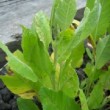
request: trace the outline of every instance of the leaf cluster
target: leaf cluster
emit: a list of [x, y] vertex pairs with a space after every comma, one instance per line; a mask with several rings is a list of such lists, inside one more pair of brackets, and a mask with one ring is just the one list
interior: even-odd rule
[[[20, 110], [41, 110], [32, 100], [34, 95], [42, 105], [42, 109], [45, 110], [101, 110], [110, 100], [110, 96], [106, 94], [110, 89], [109, 84], [110, 86], [110, 53], [109, 49], [110, 45], [110, 13], [110, 1], [98, 0], [87, 0], [86, 9], [85, 7], [84, 16], [80, 23], [77, 21], [73, 20], [76, 14], [77, 9], [76, 4], [76, 0], [54, 0], [52, 9], [50, 19], [42, 12], [37, 13], [33, 19], [32, 25], [29, 29], [24, 26], [21, 26], [22, 30], [22, 41], [21, 45], [23, 51], [17, 50], [12, 54], [7, 47], [2, 43], [0, 41], [0, 46], [7, 55], [7, 68], [11, 70], [11, 74], [7, 74], [4, 76], [0, 76], [8, 88], [14, 93], [20, 96], [17, 101]], [[77, 28], [71, 26], [72, 21], [77, 27]]]

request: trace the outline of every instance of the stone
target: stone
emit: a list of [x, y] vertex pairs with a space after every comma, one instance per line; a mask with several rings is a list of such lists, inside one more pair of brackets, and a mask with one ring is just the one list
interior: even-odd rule
[[17, 104], [16, 99], [11, 99], [9, 102], [9, 103], [11, 106], [12, 110], [18, 110], [18, 108]]
[[0, 90], [4, 88], [5, 86], [1, 79], [0, 80]]
[[0, 101], [0, 110], [10, 110], [11, 109], [11, 105], [7, 103], [4, 103], [1, 99]]
[[5, 87], [5, 88], [0, 91], [0, 93], [4, 102], [8, 102], [12, 97], [12, 95], [10, 91]]

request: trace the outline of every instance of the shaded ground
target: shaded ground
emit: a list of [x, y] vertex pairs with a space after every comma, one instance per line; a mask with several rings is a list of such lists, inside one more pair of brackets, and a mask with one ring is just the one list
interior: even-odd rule
[[[0, 40], [1, 40], [6, 43], [6, 42], [14, 40], [13, 39], [13, 38], [9, 36], [16, 34], [17, 33], [21, 33], [21, 28], [20, 30], [19, 24], [24, 24], [22, 25], [30, 26], [32, 19], [35, 13], [41, 10], [45, 11], [49, 16], [50, 12], [50, 9], [52, 5], [52, 1], [54, 0], [0, 0]], [[80, 8], [84, 6], [86, 0], [77, 0], [78, 2], [78, 8]]]

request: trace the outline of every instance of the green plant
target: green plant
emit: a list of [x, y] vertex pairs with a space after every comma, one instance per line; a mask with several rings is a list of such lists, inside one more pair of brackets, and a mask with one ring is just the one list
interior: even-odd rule
[[[109, 15], [110, 5], [110, 1], [98, 0], [88, 0], [86, 9], [85, 7], [84, 17], [77, 28], [78, 29], [71, 29], [70, 25], [76, 13], [76, 0], [54, 0], [50, 20], [45, 16], [43, 12], [40, 12], [35, 15], [31, 28], [29, 29], [21, 25], [23, 32], [22, 37], [22, 41], [21, 45], [24, 52], [17, 50], [12, 54], [4, 44], [0, 43], [0, 47], [4, 50], [8, 57], [7, 58], [8, 62], [7, 66], [11, 69], [12, 73], [4, 76], [0, 76], [0, 77], [11, 91], [16, 94], [22, 98], [18, 98], [18, 105], [20, 110], [39, 110], [39, 108], [35, 105], [31, 99], [36, 96], [38, 100], [42, 105], [44, 110], [92, 110], [97, 109], [95, 110], [102, 109], [110, 100], [110, 96], [107, 96], [105, 93], [110, 90], [109, 84], [110, 82], [110, 71], [109, 67], [110, 53], [109, 49], [110, 45], [110, 37], [109, 32], [110, 22]], [[85, 51], [90, 59], [84, 68], [83, 68], [86, 76], [83, 80], [79, 81], [78, 75], [76, 69], [81, 68], [82, 64], [84, 63], [83, 59]], [[91, 44], [92, 49], [88, 48], [85, 49], [84, 42], [85, 39], [88, 39], [88, 43]], [[48, 50], [51, 43], [53, 51], [49, 56]]]

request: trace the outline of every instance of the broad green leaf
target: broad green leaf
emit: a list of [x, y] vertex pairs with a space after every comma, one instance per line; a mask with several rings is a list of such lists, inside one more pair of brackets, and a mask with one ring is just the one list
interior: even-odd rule
[[43, 44], [39, 39], [37, 35], [32, 31], [34, 30], [25, 29], [27, 28], [23, 27], [23, 34], [22, 43], [23, 53], [24, 57], [27, 62], [31, 67], [35, 73], [37, 75], [40, 82], [41, 83], [47, 86], [47, 87], [51, 87], [51, 83], [50, 76], [48, 76], [52, 73], [53, 69], [53, 66], [50, 60], [48, 53], [45, 49]]
[[74, 68], [78, 68], [82, 65], [83, 61], [83, 55], [85, 51], [84, 47], [84, 43], [79, 44], [76, 48], [74, 48], [71, 55], [72, 63], [72, 67]]
[[98, 67], [98, 69], [105, 65], [110, 59], [110, 50], [109, 52], [110, 46], [110, 36], [105, 36], [104, 38], [100, 39], [97, 45], [96, 50], [96, 65], [95, 63], [96, 67], [97, 69]]
[[64, 30], [68, 28], [72, 22], [73, 19], [76, 13], [76, 0], [60, 0], [60, 1], [56, 8], [55, 15], [56, 22], [61, 29], [62, 30]]
[[53, 91], [45, 88], [42, 88], [40, 92], [41, 100], [41, 101], [43, 105], [43, 110], [81, 110], [79, 105], [77, 104], [76, 103], [73, 99], [74, 98], [70, 98], [65, 95], [64, 94], [64, 93], [60, 91], [58, 92]]
[[94, 7], [91, 11], [87, 8], [86, 8], [84, 16], [84, 18], [81, 22], [79, 27], [77, 28], [76, 33], [76, 39], [80, 41], [84, 40], [86, 38], [88, 38], [86, 37], [90, 35], [90, 33], [92, 33], [97, 24], [99, 20], [101, 8], [101, 6], [99, 2], [96, 2]]
[[71, 64], [66, 64], [64, 67], [63, 66], [60, 74], [59, 85], [60, 90], [64, 92], [67, 96], [72, 97], [70, 98], [76, 97], [77, 94], [79, 89], [79, 80], [77, 74], [74, 69], [69, 65]]
[[101, 108], [100, 107], [102, 102], [104, 98], [104, 94], [102, 85], [99, 83], [97, 83], [94, 87], [91, 93], [89, 98], [88, 99], [88, 105], [90, 110], [95, 109]]
[[[27, 91], [31, 89], [31, 87], [30, 87], [27, 85], [26, 85], [24, 81], [19, 79], [20, 78], [16, 76], [18, 75], [11, 75], [13, 76], [6, 75], [4, 76], [0, 76], [0, 77], [4, 82], [6, 86], [7, 84], [7, 86], [12, 92], [17, 94]], [[13, 84], [13, 82], [14, 82], [14, 83]]]
[[79, 98], [80, 98], [81, 106], [82, 110], [89, 110], [87, 103], [87, 100], [83, 91], [83, 90], [80, 89]]
[[20, 78], [20, 77], [15, 74], [10, 76], [9, 75], [1, 76], [0, 77], [3, 81], [6, 86], [7, 86], [9, 90], [15, 94], [16, 94], [24, 98], [30, 99], [31, 98], [34, 96], [36, 96], [36, 94], [30, 84], [28, 83], [27, 82], [24, 78], [24, 80]]
[[[110, 1], [109, 0], [105, 1], [106, 0], [100, 0], [101, 6], [102, 6], [100, 18], [97, 26], [96, 27], [95, 31], [93, 32], [93, 36], [96, 40], [107, 32], [107, 29], [109, 25], [110, 21], [110, 13], [109, 15], [110, 11]], [[93, 3], [94, 5], [95, 0], [88, 0], [87, 6], [90, 8], [93, 8]]]
[[[91, 11], [87, 8], [85, 10], [84, 17], [79, 26], [76, 30], [75, 33], [75, 35], [69, 44], [61, 54], [58, 59], [59, 62], [66, 60], [69, 56], [74, 48], [75, 48], [89, 36], [95, 28], [98, 22], [98, 19], [100, 15], [100, 11], [101, 7], [99, 3], [97, 2], [94, 7]], [[66, 54], [66, 58], [65, 56]]]
[[52, 69], [52, 64], [49, 58], [48, 52], [44, 49], [43, 43], [39, 40], [37, 35], [31, 30], [24, 28], [23, 29], [23, 37], [22, 42], [23, 54], [26, 61], [31, 65], [33, 69], [36, 73], [38, 76], [42, 74], [50, 74], [53, 68]]
[[33, 82], [37, 82], [38, 77], [37, 79], [37, 77], [30, 67], [16, 57], [11, 53], [5, 45], [0, 42], [0, 49], [1, 47], [6, 54], [7, 54], [8, 58], [8, 64], [9, 64], [11, 69], [17, 73], [24, 78], [25, 78]]
[[17, 101], [18, 106], [19, 110], [39, 110], [39, 109], [35, 103], [31, 100], [27, 99], [18, 98]]
[[35, 30], [37, 33], [40, 40], [40, 42], [41, 40], [47, 49], [48, 50], [49, 45], [52, 41], [52, 35], [50, 29], [49, 22], [47, 18], [44, 14], [43, 12], [40, 12], [36, 14], [33, 21], [32, 27], [36, 29]]

